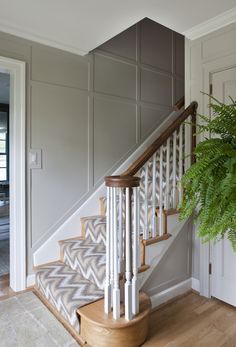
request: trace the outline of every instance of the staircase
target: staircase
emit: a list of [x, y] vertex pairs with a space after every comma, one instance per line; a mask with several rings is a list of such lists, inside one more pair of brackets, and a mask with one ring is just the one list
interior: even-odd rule
[[[90, 324], [90, 331], [97, 322], [101, 331], [102, 326], [113, 331], [118, 328], [124, 332], [121, 328], [131, 328], [136, 324], [143, 324], [147, 325], [144, 319], [150, 311], [150, 301], [144, 294], [140, 293], [140, 283], [144, 284], [142, 273], [149, 269], [149, 264], [146, 264], [146, 249], [149, 245], [167, 240], [171, 237], [171, 231], [168, 227], [168, 216], [178, 213], [177, 207], [183, 193], [180, 184], [181, 177], [189, 165], [185, 155], [190, 153], [195, 143], [192, 136], [195, 129], [184, 123], [188, 117], [192, 115], [192, 121], [195, 122], [197, 104], [193, 102], [182, 113], [173, 111], [173, 122], [165, 131], [122, 175], [106, 177], [107, 196], [99, 198], [100, 210], [100, 215], [82, 218], [81, 223], [82, 237], [60, 241], [61, 257], [59, 261], [43, 265], [36, 269], [36, 290], [41, 299], [66, 327], [81, 345], [88, 343], [95, 347], [112, 345], [112, 333], [109, 341], [94, 344], [91, 334], [86, 333], [85, 322]], [[127, 346], [136, 346], [143, 342], [146, 336], [146, 329], [138, 342], [131, 339]], [[102, 312], [97, 321], [93, 323], [89, 313], [100, 312], [102, 306]], [[178, 110], [182, 108], [184, 103], [183, 98], [175, 105]], [[127, 331], [128, 336], [132, 335], [132, 330]]]

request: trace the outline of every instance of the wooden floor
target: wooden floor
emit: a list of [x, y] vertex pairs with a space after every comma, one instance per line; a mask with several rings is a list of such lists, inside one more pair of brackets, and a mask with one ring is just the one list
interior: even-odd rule
[[11, 288], [10, 289], [9, 282], [9, 275], [4, 275], [0, 277], [0, 300], [3, 300], [9, 297], [14, 295], [15, 294]]
[[[150, 317], [150, 326], [148, 340], [144, 343], [143, 347], [206, 347], [236, 347], [236, 308], [215, 299], [207, 299], [193, 293], [189, 294], [153, 312]], [[16, 294], [9, 288], [9, 276], [0, 277], [0, 301]]]
[[215, 299], [207, 299], [193, 293], [191, 293], [163, 307], [152, 313], [150, 319], [150, 328], [148, 341], [142, 346], [147, 347], [162, 347], [160, 346], [173, 347], [181, 346], [184, 347], [236, 347], [236, 308]]

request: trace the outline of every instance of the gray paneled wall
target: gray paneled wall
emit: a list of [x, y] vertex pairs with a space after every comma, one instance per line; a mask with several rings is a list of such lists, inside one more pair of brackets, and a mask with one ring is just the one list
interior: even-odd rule
[[101, 46], [85, 57], [78, 56], [1, 33], [0, 38], [0, 55], [27, 61], [27, 148], [42, 149], [42, 169], [27, 171], [27, 184], [28, 196], [27, 203], [28, 257], [28, 273], [32, 271], [31, 255], [57, 228], [67, 218], [81, 205], [102, 181], [105, 174], [111, 173], [163, 120], [177, 99], [184, 94], [184, 37], [152, 21], [145, 19]]

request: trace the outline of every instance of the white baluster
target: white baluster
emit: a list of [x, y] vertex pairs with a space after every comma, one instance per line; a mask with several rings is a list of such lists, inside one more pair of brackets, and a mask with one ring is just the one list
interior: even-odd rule
[[164, 232], [163, 217], [163, 146], [161, 146], [160, 151], [160, 170], [159, 187], [159, 236], [162, 236]]
[[106, 226], [106, 280], [105, 284], [104, 301], [104, 310], [107, 315], [111, 310], [111, 293], [110, 274], [110, 236], [111, 232], [110, 223], [111, 216], [110, 215], [110, 192], [111, 188], [107, 187], [107, 207]]
[[123, 188], [120, 188], [119, 191], [119, 273], [121, 273], [124, 271], [123, 250]]
[[153, 162], [152, 179], [152, 236], [153, 238], [157, 236], [156, 233], [156, 152], [153, 156]]
[[149, 231], [148, 214], [148, 161], [145, 166], [145, 186], [144, 203], [144, 238], [146, 241], [149, 237]]
[[173, 183], [172, 192], [173, 206], [174, 210], [176, 207], [176, 141], [177, 135], [176, 130], [173, 135]]
[[138, 250], [139, 244], [139, 225], [138, 218], [139, 220], [138, 209], [138, 198], [137, 193], [138, 195], [138, 189], [134, 188], [134, 220], [133, 241], [133, 255], [132, 253], [133, 259], [133, 268], [132, 289], [132, 311], [133, 315], [136, 315], [139, 311], [139, 296], [138, 281], [137, 277], [138, 273], [138, 260], [139, 254]]
[[126, 280], [125, 285], [125, 319], [127, 320], [131, 320], [132, 318], [132, 294], [131, 273], [131, 205], [130, 192], [130, 188], [126, 188], [126, 232], [125, 236], [126, 240], [125, 239], [126, 244], [125, 251], [126, 255], [125, 260], [125, 270], [126, 268], [125, 276]]
[[165, 210], [168, 210], [170, 207], [170, 138], [168, 138], [167, 141], [166, 159], [166, 187], [165, 202]]
[[183, 174], [183, 126], [181, 123], [179, 130], [179, 180], [178, 184], [179, 194], [179, 203], [181, 203], [182, 199], [182, 190], [181, 181]]
[[140, 187], [136, 188], [138, 189], [137, 198], [137, 204], [138, 208], [137, 213], [138, 218], [137, 222], [138, 236], [138, 250], [137, 248], [138, 254], [137, 253], [138, 260], [138, 269], [141, 265], [140, 250], [140, 235], [141, 237], [140, 232], [141, 232], [140, 229]]
[[113, 296], [113, 318], [115, 319], [119, 319], [120, 317], [120, 295], [119, 282], [118, 261], [119, 263], [118, 256], [118, 238], [117, 217], [117, 188], [113, 188], [113, 215], [114, 213], [113, 222], [113, 243], [114, 271], [114, 275]]
[[[110, 278], [111, 290], [113, 294], [114, 280], [114, 249], [113, 245], [114, 241], [114, 191], [115, 190], [111, 189], [110, 202], [110, 226], [111, 230], [110, 237]], [[111, 307], [113, 307], [113, 295], [111, 295]]]

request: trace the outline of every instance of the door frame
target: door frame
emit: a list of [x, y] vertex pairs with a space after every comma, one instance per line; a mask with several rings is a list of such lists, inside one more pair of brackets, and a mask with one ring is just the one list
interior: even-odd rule
[[[205, 243], [200, 242], [200, 294], [206, 297], [211, 297], [211, 276], [209, 272], [209, 265], [211, 262], [211, 242]], [[202, 91], [208, 91], [210, 84], [212, 81], [212, 74], [232, 68], [236, 66], [235, 62], [236, 60], [236, 54], [232, 54], [225, 56], [209, 62], [205, 63], [202, 68], [203, 74], [203, 80]], [[204, 95], [202, 99], [202, 109], [204, 115], [210, 114], [208, 106], [209, 102], [208, 97]], [[198, 138], [201, 142], [204, 138], [204, 133]], [[213, 96], [214, 94], [214, 88], [213, 90]]]
[[10, 286], [15, 292], [23, 290], [26, 288], [26, 168], [25, 153], [26, 149], [25, 144], [26, 129], [25, 102], [26, 74], [25, 62], [0, 56], [0, 71], [5, 72], [10, 74], [10, 91], [9, 114], [10, 119], [9, 124], [9, 144], [10, 166], [9, 178], [10, 190]]

